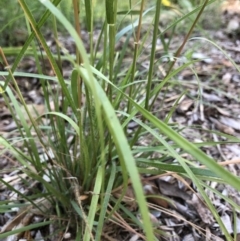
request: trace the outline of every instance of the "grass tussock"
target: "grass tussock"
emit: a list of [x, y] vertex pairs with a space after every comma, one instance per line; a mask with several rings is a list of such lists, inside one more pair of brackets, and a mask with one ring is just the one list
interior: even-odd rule
[[[4, 212], [9, 212], [13, 206], [26, 210], [34, 210], [34, 214], [44, 215], [43, 221], [36, 224], [30, 223], [23, 228], [15, 230], [6, 229], [0, 233], [0, 239], [14, 234], [51, 224], [55, 225], [57, 232], [67, 233], [71, 232], [77, 240], [102, 240], [109, 237], [106, 231], [109, 225], [120, 227], [123, 232], [134, 233], [147, 240], [156, 240], [156, 237], [164, 236], [164, 232], [156, 228], [150, 214], [142, 179], [147, 176], [163, 175], [170, 171], [182, 177], [191, 179], [228, 240], [231, 238], [211, 201], [204, 190], [204, 180], [210, 179], [227, 183], [240, 191], [239, 179], [217, 163], [200, 149], [197, 144], [190, 142], [179, 134], [180, 129], [169, 121], [178, 101], [163, 120], [152, 111], [158, 96], [167, 92], [166, 88], [179, 72], [193, 65], [195, 60], [190, 59], [181, 65], [176, 65], [187, 42], [195, 29], [201, 30], [198, 23], [206, 8], [216, 2], [206, 0], [196, 5], [189, 1], [184, 1], [184, 6], [166, 1], [144, 2], [130, 1], [123, 4], [107, 0], [100, 4], [95, 1], [80, 2], [75, 0], [71, 4], [60, 0], [36, 2], [36, 6], [27, 1], [19, 0], [14, 11], [19, 11], [19, 18], [25, 19], [26, 25], [23, 29], [25, 38], [20, 48], [1, 48], [1, 57], [4, 70], [0, 72], [4, 78], [1, 82], [1, 94], [15, 122], [18, 136], [12, 139], [0, 137], [1, 154], [10, 153], [22, 171], [17, 180], [30, 192], [22, 192], [6, 180], [2, 179], [2, 184], [17, 195], [17, 200], [1, 203]], [[31, 83], [34, 78], [38, 78], [44, 98], [44, 108], [40, 110], [38, 105], [33, 107], [27, 102], [17, 79], [27, 77]], [[182, 22], [189, 23], [184, 29], [184, 36], [175, 53], [171, 53], [170, 48], [174, 34]], [[26, 56], [32, 56], [37, 72], [33, 74], [25, 72], [17, 72], [17, 68]], [[74, 41], [76, 53], [69, 53], [61, 43], [59, 32], [62, 28]], [[56, 45], [55, 53], [49, 47], [46, 28], [52, 31]], [[166, 11], [172, 14], [171, 22], [163, 27], [159, 24]], [[184, 157], [187, 152], [193, 160], [207, 167], [200, 170]], [[142, 57], [147, 57], [149, 66], [146, 72], [141, 67]], [[159, 41], [163, 47], [164, 56], [156, 59]], [[159, 81], [157, 66], [165, 65], [164, 73]], [[64, 73], [64, 65], [70, 66], [70, 72], [67, 79]], [[14, 62], [10, 64], [6, 56], [15, 53]], [[11, 19], [7, 19], [6, 28], [0, 29], [4, 32], [11, 27]], [[143, 149], [141, 145], [142, 138], [147, 139], [149, 144]], [[130, 134], [128, 126], [132, 123], [137, 125]], [[158, 160], [150, 158], [153, 153], [160, 153]], [[167, 156], [178, 162], [165, 162]], [[102, 12], [100, 17], [95, 13], [99, 8]], [[82, 29], [86, 29], [87, 37], [83, 35]], [[146, 45], [150, 51], [145, 56]], [[138, 219], [134, 211], [139, 210]], [[9, 37], [13, 38], [12, 34], [8, 31]], [[99, 31], [96, 36], [96, 27]]]

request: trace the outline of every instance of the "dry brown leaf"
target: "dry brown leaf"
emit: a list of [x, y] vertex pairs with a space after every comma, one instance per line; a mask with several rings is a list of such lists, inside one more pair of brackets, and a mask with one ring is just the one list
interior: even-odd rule
[[[9, 183], [7, 184], [14, 186], [12, 185], [16, 185], [21, 179], [26, 179], [27, 175], [28, 174], [23, 173], [21, 174], [12, 176], [8, 176], [3, 178], [3, 181]], [[0, 183], [0, 190], [1, 190], [5, 189], [6, 185], [5, 187], [4, 183]]]
[[160, 189], [160, 193], [167, 196], [177, 197], [182, 199], [185, 200], [190, 200], [191, 198], [191, 196], [185, 191], [179, 188], [177, 182], [173, 183], [171, 183], [164, 181], [160, 179], [157, 180], [157, 181], [159, 189]]
[[[123, 198], [122, 201], [128, 205], [130, 209], [131, 210], [135, 210], [137, 207], [137, 203], [135, 199], [135, 196], [133, 188], [131, 185], [128, 185], [126, 193]], [[122, 194], [122, 189], [116, 189], [113, 193], [113, 194], [116, 198], [120, 198]]]
[[214, 220], [213, 216], [208, 208], [198, 196], [194, 193], [191, 200], [187, 200], [187, 203], [191, 204], [195, 209], [198, 213], [202, 220], [205, 224], [209, 224], [211, 225], [214, 221]]
[[212, 240], [217, 241], [224, 241], [222, 238], [218, 237], [217, 237], [211, 233], [210, 229], [207, 227], [206, 228], [206, 241], [214, 241]]
[[235, 133], [234, 129], [221, 123], [217, 120], [211, 117], [208, 118], [215, 124], [215, 125], [218, 130], [222, 132], [230, 135], [234, 135]]
[[227, 116], [231, 116], [231, 113], [227, 110], [223, 108], [217, 107], [215, 107], [220, 114]]
[[220, 122], [221, 122], [227, 126], [231, 127], [236, 130], [240, 131], [240, 120], [234, 119], [229, 117], [221, 116], [220, 118]]
[[215, 94], [211, 93], [210, 94], [206, 93], [202, 93], [202, 95], [204, 98], [205, 99], [210, 102], [221, 102], [224, 100], [222, 98]]
[[169, 202], [169, 205], [175, 210], [179, 213], [186, 217], [188, 219], [195, 219], [197, 215], [196, 214], [195, 210], [189, 208], [188, 205], [185, 206], [181, 204], [182, 203], [175, 201], [171, 201], [173, 202]]
[[[20, 210], [14, 219], [10, 220], [5, 224], [1, 230], [0, 234], [1, 233], [4, 233], [12, 230], [16, 228], [14, 227], [19, 227], [21, 226], [22, 228], [23, 224], [22, 222], [26, 216], [29, 215], [28, 213], [29, 209], [28, 208], [24, 208]], [[32, 215], [34, 214], [31, 214], [31, 216]]]
[[143, 187], [145, 192], [145, 195], [153, 195], [157, 197], [148, 197], [147, 200], [152, 203], [160, 206], [166, 208], [168, 207], [168, 203], [166, 199], [163, 197], [161, 197], [161, 193], [160, 193], [158, 188], [153, 182], [147, 181], [149, 182], [145, 182]]
[[180, 95], [178, 94], [176, 95], [175, 95], [165, 99], [164, 102], [167, 103], [175, 100], [178, 99]]
[[222, 59], [221, 62], [221, 64], [227, 67], [232, 67], [233, 65], [231, 61], [227, 59]]
[[44, 198], [41, 198], [37, 200], [36, 199], [35, 203], [38, 208], [37, 208], [31, 204], [23, 208], [21, 208], [17, 214], [14, 219], [8, 221], [2, 228], [0, 234], [3, 233], [13, 230], [16, 227], [22, 227], [28, 225], [30, 221], [34, 215], [39, 215], [39, 216], [43, 215], [48, 212], [51, 207], [51, 205], [50, 201]]
[[179, 105], [177, 109], [178, 113], [184, 113], [189, 110], [192, 105], [193, 105], [194, 101], [191, 99], [184, 99]]
[[14, 121], [6, 122], [2, 121], [0, 124], [0, 132], [11, 131], [17, 128], [17, 126], [15, 122]]

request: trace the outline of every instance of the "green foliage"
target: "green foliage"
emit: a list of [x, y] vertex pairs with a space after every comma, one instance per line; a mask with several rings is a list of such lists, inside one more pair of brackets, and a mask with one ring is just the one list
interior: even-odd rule
[[[181, 2], [186, 12], [178, 19], [173, 19], [165, 29], [159, 31], [159, 19], [164, 8], [160, 1], [145, 7], [144, 2], [134, 5], [133, 12], [127, 3], [127, 8], [118, 5], [118, 1], [106, 1], [103, 9], [104, 21], [99, 24], [99, 18], [94, 15], [99, 6], [93, 1], [91, 5], [86, 0], [78, 16], [78, 6], [73, 4], [73, 14], [69, 14], [72, 6], [61, 0], [47, 1], [29, 1], [20, 0], [15, 11], [21, 11], [27, 22], [32, 27], [28, 29], [28, 37], [19, 51], [11, 68], [7, 71], [2, 71], [1, 74], [6, 76], [6, 81], [1, 83], [4, 99], [17, 123], [22, 142], [27, 152], [15, 147], [14, 143], [1, 137], [0, 142], [6, 150], [10, 151], [23, 167], [22, 171], [30, 178], [41, 183], [45, 191], [41, 196], [51, 201], [54, 211], [61, 220], [71, 220], [71, 225], [80, 240], [101, 240], [101, 235], [106, 221], [111, 220], [113, 213], [120, 210], [130, 217], [129, 210], [125, 211], [121, 206], [121, 202], [126, 192], [130, 179], [140, 211], [143, 224], [133, 218], [128, 222], [137, 224], [139, 229], [144, 231], [147, 240], [156, 240], [155, 233], [149, 217], [148, 208], [141, 182], [140, 174], [153, 174], [147, 167], [155, 167], [155, 175], [171, 170], [192, 180], [198, 189], [229, 241], [231, 238], [205, 192], [203, 180], [207, 178], [225, 182], [240, 190], [240, 180], [222, 167], [200, 150], [197, 144], [189, 142], [178, 133], [178, 129], [167, 124], [174, 109], [164, 121], [159, 119], [150, 112], [158, 95], [164, 88], [180, 71], [195, 63], [191, 60], [177, 68], [173, 68], [176, 60], [191, 34], [207, 4], [214, 3], [214, 0], [201, 2], [197, 7], [190, 1]], [[16, 80], [16, 69], [26, 53], [35, 57], [36, 63], [40, 63], [41, 59], [34, 38], [38, 40], [42, 48], [42, 54], [49, 62], [56, 77], [44, 76], [41, 64], [37, 66], [39, 74], [27, 74], [31, 78], [40, 77], [47, 111], [36, 118], [31, 113]], [[186, 37], [176, 53], [174, 60], [169, 59], [167, 74], [161, 82], [157, 82], [155, 68], [155, 47], [158, 39], [162, 41], [166, 54], [168, 54], [171, 37], [168, 43], [164, 42], [163, 34], [170, 30], [174, 33], [177, 25], [191, 18]], [[57, 39], [57, 29], [65, 29], [74, 40], [77, 49], [74, 57], [67, 53], [60, 55], [61, 46], [58, 46], [58, 56], [52, 53], [42, 31], [43, 26], [52, 19], [57, 20], [57, 25], [47, 25], [47, 29], [51, 27]], [[151, 35], [151, 50], [149, 58], [149, 71], [143, 73], [138, 66], [138, 62], [142, 54], [144, 44]], [[89, 32], [89, 54], [85, 49], [77, 27], [74, 27], [72, 16], [78, 17]], [[164, 163], [160, 160], [149, 160], [149, 154], [156, 151], [160, 151], [177, 160], [178, 165]], [[189, 154], [200, 163], [209, 168], [200, 172], [178, 153], [178, 149]], [[146, 133], [150, 134], [155, 144], [142, 150], [137, 140]], [[61, 65], [63, 58], [71, 65], [71, 80], [64, 79]], [[130, 53], [131, 62], [127, 67], [123, 58], [129, 54], [128, 46], [131, 35], [134, 40], [134, 49]], [[140, 126], [131, 135], [127, 133], [127, 126], [132, 119]], [[111, 197], [112, 190], [122, 185], [122, 192], [118, 201]], [[93, 40], [94, 23], [102, 28], [96, 44]], [[119, 54], [114, 50], [123, 35], [127, 36]], [[34, 205], [34, 198], [20, 193], [21, 198]], [[142, 32], [143, 23], [147, 18], [148, 30]], [[3, 32], [12, 28], [10, 18]], [[44, 157], [39, 154], [39, 145], [43, 148]], [[53, 83], [57, 84], [57, 89], [52, 89]], [[129, 22], [121, 23], [127, 17]], [[18, 96], [14, 95], [12, 85]], [[13, 187], [9, 186], [13, 191], [18, 192]], [[20, 73], [23, 77], [28, 73]], [[136, 118], [139, 114], [143, 119]], [[1, 239], [6, 234], [0, 234]], [[111, 203], [112, 209], [108, 208]]]

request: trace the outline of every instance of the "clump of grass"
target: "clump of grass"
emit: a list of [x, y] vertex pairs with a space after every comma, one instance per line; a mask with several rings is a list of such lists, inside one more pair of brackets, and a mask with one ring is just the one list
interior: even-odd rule
[[[40, 20], [36, 21], [28, 5], [24, 0], [19, 0], [19, 5], [27, 21], [29, 35], [10, 69], [3, 50], [1, 54], [7, 75], [5, 82], [1, 82], [1, 91], [5, 101], [16, 123], [25, 151], [16, 147], [13, 141], [0, 137], [0, 143], [5, 147], [4, 151], [10, 151], [22, 166], [21, 171], [28, 176], [29, 182], [36, 181], [41, 184], [43, 191], [33, 195], [22, 194], [9, 184], [3, 181], [6, 186], [19, 195], [19, 199], [26, 201], [26, 205], [45, 213], [47, 220], [38, 224], [39, 227], [51, 223], [58, 223], [58, 227], [64, 231], [73, 230], [76, 240], [100, 240], [106, 223], [119, 221], [115, 214], [122, 213], [129, 221], [129, 226], [133, 225], [149, 240], [155, 240], [156, 231], [150, 220], [146, 198], [142, 187], [140, 174], [152, 174], [150, 167], [156, 167], [156, 175], [172, 169], [174, 164], [163, 165], [161, 161], [157, 163], [148, 159], [149, 149], [136, 153], [144, 158], [137, 160], [132, 148], [139, 145], [137, 140], [147, 132], [155, 143], [159, 144], [164, 152], [178, 161], [176, 172], [182, 173], [192, 180], [222, 229], [226, 237], [230, 240], [230, 236], [225, 229], [223, 224], [211, 202], [203, 190], [202, 177], [216, 178], [224, 177], [224, 181], [240, 190], [239, 179], [217, 164], [194, 144], [185, 139], [167, 123], [172, 113], [163, 122], [150, 112], [154, 102], [164, 86], [179, 72], [193, 63], [191, 61], [177, 68], [173, 68], [175, 63], [198, 21], [207, 4], [214, 2], [206, 0], [187, 14], [170, 24], [172, 28], [192, 15], [196, 14], [184, 39], [173, 58], [169, 60], [169, 65], [166, 70], [166, 75], [159, 84], [154, 84], [156, 43], [158, 38], [164, 41], [162, 37], [166, 29], [159, 33], [159, 22], [161, 18], [162, 1], [156, 1], [155, 5], [146, 8], [144, 1], [140, 2], [135, 11], [131, 11], [131, 3], [128, 10], [121, 11], [117, 1], [106, 0], [104, 9], [106, 17], [102, 23], [101, 33], [96, 43], [93, 41], [95, 17], [93, 13], [97, 5], [87, 0], [80, 13], [84, 12], [89, 41], [89, 53], [85, 50], [81, 37], [82, 22], [79, 23], [79, 1], [73, 1], [73, 10], [74, 25], [69, 21], [57, 7], [62, 0], [40, 1], [45, 10]], [[30, 111], [16, 80], [14, 72], [31, 44], [31, 50], [37, 64], [38, 76], [41, 82], [46, 108], [46, 112], [35, 119]], [[57, 57], [51, 52], [41, 30], [45, 22], [50, 18], [54, 20], [53, 30], [56, 41], [58, 37], [57, 28], [60, 24], [65, 28], [74, 40], [76, 45], [75, 57], [69, 55], [59, 44]], [[121, 204], [127, 192], [130, 182], [132, 186], [141, 217], [142, 223]], [[142, 73], [138, 68], [138, 62], [141, 56], [144, 44], [150, 36], [151, 50], [149, 57], [149, 71]], [[187, 165], [188, 161], [178, 154], [178, 148], [187, 153], [207, 167], [212, 172], [199, 172]], [[41, 61], [34, 38], [38, 40], [55, 76], [51, 78], [42, 72]], [[70, 80], [64, 79], [62, 72], [62, 57], [60, 52], [64, 52], [64, 58], [71, 66]], [[136, 15], [139, 17], [127, 26], [122, 26], [118, 21], [124, 14], [130, 16]], [[129, 53], [130, 35], [134, 40], [134, 47], [131, 53], [131, 64], [126, 67], [123, 57]], [[129, 122], [133, 120], [138, 123], [138, 128], [129, 135], [127, 129]], [[115, 47], [122, 36], [127, 36], [120, 52], [116, 54]], [[148, 25], [149, 31], [142, 32], [142, 23], [145, 17], [152, 18]], [[14, 230], [0, 235], [1, 239], [18, 231]], [[113, 191], [120, 187], [121, 191], [116, 200]], [[169, 42], [165, 47], [165, 52], [168, 53]], [[19, 208], [21, 205], [16, 201], [14, 205]], [[57, 218], [50, 218], [54, 213]], [[39, 153], [40, 147], [44, 155]], [[54, 82], [57, 88], [52, 88]], [[168, 140], [174, 141], [174, 146]], [[32, 229], [30, 224], [26, 229]], [[34, 74], [28, 76], [35, 78]], [[5, 205], [6, 211], [10, 209]], [[26, 72], [19, 75], [25, 76]], [[38, 203], [43, 203], [44, 208]], [[46, 214], [47, 209], [51, 214]]]

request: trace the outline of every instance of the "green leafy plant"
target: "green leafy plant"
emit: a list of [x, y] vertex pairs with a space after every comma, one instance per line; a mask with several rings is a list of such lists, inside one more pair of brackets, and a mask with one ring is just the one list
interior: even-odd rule
[[[6, 77], [1, 83], [1, 93], [15, 121], [20, 137], [17, 141], [22, 143], [22, 149], [15, 146], [16, 141], [0, 137], [0, 143], [4, 148], [1, 153], [9, 151], [22, 166], [21, 172], [25, 174], [29, 180], [40, 183], [43, 191], [28, 195], [23, 194], [3, 180], [3, 184], [19, 195], [19, 199], [26, 201], [26, 208], [31, 207], [41, 212], [51, 211], [55, 218], [46, 215], [47, 220], [34, 226], [30, 225], [17, 230], [0, 233], [1, 238], [52, 223], [58, 223], [58, 228], [64, 232], [72, 229], [77, 240], [101, 240], [106, 223], [118, 220], [116, 214], [120, 213], [129, 220], [129, 224], [137, 226], [136, 230], [148, 240], [156, 240], [157, 233], [150, 220], [146, 196], [142, 187], [141, 175], [153, 174], [158, 175], [170, 170], [191, 179], [218, 223], [227, 239], [231, 239], [217, 212], [203, 189], [205, 178], [223, 181], [240, 191], [240, 180], [221, 166], [199, 149], [198, 145], [188, 141], [178, 133], [178, 128], [168, 123], [172, 111], [164, 121], [153, 115], [152, 108], [158, 95], [163, 91], [163, 87], [182, 70], [192, 65], [195, 61], [190, 61], [175, 69], [175, 64], [206, 6], [214, 1], [204, 1], [198, 6], [192, 9], [161, 32], [158, 27], [162, 8], [161, 1], [146, 9], [142, 0], [133, 12], [131, 3], [128, 11], [121, 12], [117, 1], [105, 0], [105, 18], [97, 41], [94, 43], [94, 12], [97, 5], [91, 1], [85, 1], [83, 9], [77, 0], [73, 2], [74, 25], [67, 19], [58, 7], [62, 0], [46, 1], [38, 1], [45, 10], [39, 21], [35, 20], [34, 15], [25, 0], [17, 0], [27, 21], [29, 36], [17, 55], [11, 67], [5, 58], [4, 49], [0, 51], [3, 63], [7, 70], [0, 73]], [[164, 41], [162, 37], [165, 32], [194, 15], [195, 17], [184, 40], [171, 60], [170, 56], [166, 76], [158, 83], [155, 78], [156, 50], [157, 39]], [[17, 82], [17, 76], [27, 76], [31, 78], [39, 77], [44, 96], [45, 112], [36, 114], [40, 111], [30, 109]], [[43, 25], [49, 18], [53, 18], [53, 32], [57, 43], [58, 37], [57, 26], [62, 25], [74, 40], [76, 47], [75, 56], [70, 55], [61, 45], [57, 44], [57, 54], [52, 53], [42, 32]], [[122, 204], [130, 183], [133, 188], [134, 194], [141, 216], [142, 223]], [[18, 73], [16, 69], [26, 53], [34, 56], [39, 74]], [[147, 72], [141, 72], [138, 64], [145, 44], [150, 37], [151, 52], [149, 54], [149, 68]], [[79, 17], [79, 8], [81, 8], [80, 14], [84, 11], [88, 39], [89, 53], [86, 52], [81, 36]], [[160, 160], [149, 160], [150, 153], [159, 151], [179, 161], [177, 165], [172, 163], [167, 164]], [[139, 139], [146, 133], [150, 135], [153, 143], [157, 144], [140, 151]], [[180, 155], [177, 149], [189, 154], [196, 160], [208, 168], [200, 170]], [[72, 67], [69, 79], [64, 78], [62, 70], [63, 59]], [[41, 61], [48, 61], [55, 77], [49, 77], [41, 66]], [[124, 57], [129, 54], [129, 44], [133, 38], [134, 46], [131, 52], [131, 63], [124, 64]], [[135, 121], [139, 127], [130, 135], [126, 128], [131, 121]], [[152, 19], [147, 26], [154, 31], [142, 31], [145, 16]], [[117, 54], [115, 48], [123, 36], [128, 36]], [[130, 17], [132, 23], [118, 21], [124, 14]], [[116, 198], [114, 190], [120, 187], [121, 191]], [[38, 44], [32, 41], [36, 38], [42, 50], [38, 52]], [[20, 202], [16, 201], [15, 206], [21, 208]], [[169, 42], [165, 47], [165, 52], [168, 53]], [[4, 210], [11, 210], [6, 203]], [[154, 173], [150, 168], [155, 167]]]

